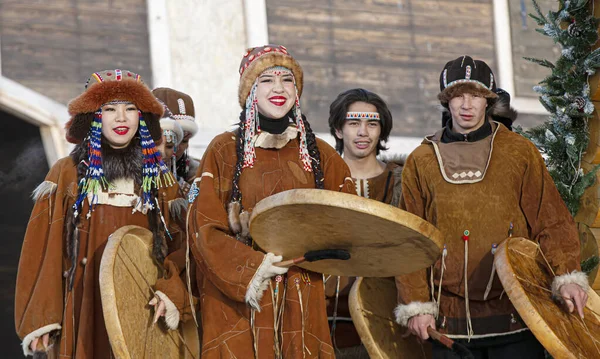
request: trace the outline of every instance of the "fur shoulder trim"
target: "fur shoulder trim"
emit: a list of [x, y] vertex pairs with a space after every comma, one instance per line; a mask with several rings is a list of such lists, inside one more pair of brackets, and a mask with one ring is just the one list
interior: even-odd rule
[[62, 328], [60, 324], [54, 323], [55, 324], [50, 324], [40, 328], [28, 334], [23, 340], [22, 345], [22, 349], [25, 356], [34, 355], [30, 348], [31, 342], [35, 339], [56, 330], [60, 330]]
[[39, 185], [33, 190], [32, 194], [32, 198], [34, 202], [36, 202], [40, 199], [47, 196], [51, 196], [55, 192], [57, 188], [57, 184], [53, 182], [49, 181], [46, 180]]
[[552, 295], [555, 300], [562, 302], [562, 297], [560, 293], [560, 287], [566, 284], [571, 284], [571, 283], [579, 285], [587, 294], [590, 288], [588, 279], [587, 275], [583, 272], [579, 271], [573, 271], [573, 272], [561, 275], [555, 277], [552, 283]]
[[390, 155], [382, 155], [380, 160], [387, 164], [388, 163], [395, 163], [399, 165], [400, 166], [404, 166], [407, 156], [406, 154], [394, 154]]
[[410, 318], [417, 315], [430, 314], [437, 318], [438, 312], [437, 304], [434, 302], [412, 302], [406, 305], [399, 304], [394, 310], [395, 317], [397, 323], [405, 327], [406, 327]]
[[180, 315], [179, 311], [173, 302], [169, 299], [167, 295], [160, 291], [156, 291], [155, 294], [161, 300], [165, 303], [166, 312], [165, 315], [165, 322], [168, 328], [172, 330], [177, 330], [179, 323], [180, 319]]
[[168, 203], [169, 210], [171, 217], [176, 218], [181, 220], [185, 219], [185, 215], [187, 212], [188, 202], [186, 199], [182, 198], [178, 198], [170, 201]]
[[242, 228], [240, 220], [241, 204], [238, 202], [230, 202], [228, 205], [228, 218], [229, 226], [233, 234], [238, 234], [241, 232]]

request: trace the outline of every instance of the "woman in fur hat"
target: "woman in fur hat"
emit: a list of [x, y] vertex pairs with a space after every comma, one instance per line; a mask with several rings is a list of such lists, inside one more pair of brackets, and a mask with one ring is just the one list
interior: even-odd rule
[[[300, 109], [303, 73], [299, 64], [282, 45], [268, 45], [248, 50], [240, 65], [239, 103], [242, 108], [238, 131], [222, 133], [212, 141], [205, 153], [200, 171], [199, 194], [192, 206], [189, 242], [197, 268], [202, 275], [196, 283], [201, 289], [202, 357], [275, 358], [334, 357], [328, 326], [322, 275], [294, 267], [288, 269], [275, 266], [282, 258], [271, 253], [265, 253], [254, 245], [247, 230], [250, 213], [257, 202], [273, 194], [296, 188], [313, 188], [354, 193], [353, 185], [348, 167], [334, 149], [315, 137]], [[171, 277], [180, 284], [161, 281], [157, 285], [170, 299], [168, 307], [180, 310], [187, 300], [181, 287], [178, 274]]]
[[114, 231], [125, 225], [137, 225], [150, 229], [154, 236], [153, 256], [160, 262], [174, 249], [168, 237], [175, 238], [180, 234], [168, 209], [184, 200], [179, 198], [177, 185], [162, 160], [155, 146], [162, 134], [159, 123], [163, 108], [137, 74], [119, 69], [93, 73], [88, 80], [85, 91], [69, 104], [70, 121], [66, 125], [67, 139], [76, 146], [69, 156], [59, 160], [50, 170], [45, 180], [33, 193], [35, 203], [23, 243], [16, 285], [15, 314], [16, 330], [23, 343], [24, 355], [30, 355], [37, 349], [48, 351], [54, 345], [53, 351], [62, 358], [111, 358], [112, 354], [104, 322], [98, 280], [100, 262], [107, 239]]

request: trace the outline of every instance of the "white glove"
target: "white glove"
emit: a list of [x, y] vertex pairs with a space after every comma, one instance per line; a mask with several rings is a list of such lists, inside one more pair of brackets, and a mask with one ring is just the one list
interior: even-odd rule
[[263, 261], [257, 270], [248, 287], [245, 297], [245, 302], [251, 307], [260, 312], [260, 302], [264, 292], [267, 288], [271, 278], [277, 275], [286, 274], [289, 268], [285, 267], [279, 267], [272, 264], [282, 262], [282, 256], [276, 256], [272, 253], [267, 253], [265, 256]]

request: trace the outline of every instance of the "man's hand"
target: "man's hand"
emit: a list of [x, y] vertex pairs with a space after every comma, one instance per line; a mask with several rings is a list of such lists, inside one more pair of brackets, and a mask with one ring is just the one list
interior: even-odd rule
[[411, 334], [415, 335], [421, 339], [426, 341], [429, 337], [429, 334], [426, 332], [428, 327], [436, 328], [435, 322], [435, 318], [430, 314], [421, 314], [423, 315], [418, 315], [411, 317], [408, 321], [407, 326]]
[[161, 300], [157, 297], [155, 296], [148, 304], [154, 307], [155, 307], [155, 313], [154, 317], [153, 324], [156, 324], [158, 320], [161, 316], [164, 317], [166, 313], [166, 307], [165, 302]]
[[49, 333], [47, 333], [42, 336], [42, 343], [40, 343], [44, 346], [42, 348], [38, 348], [38, 345], [40, 337], [38, 337], [32, 340], [30, 344], [30, 348], [32, 352], [41, 351], [45, 351], [48, 349], [49, 345]]
[[588, 297], [587, 293], [578, 285], [574, 283], [571, 283], [562, 285], [559, 289], [560, 294], [563, 300], [565, 309], [570, 313], [573, 313], [574, 309], [576, 308], [579, 315], [583, 320], [584, 316], [584, 309], [586, 305]]

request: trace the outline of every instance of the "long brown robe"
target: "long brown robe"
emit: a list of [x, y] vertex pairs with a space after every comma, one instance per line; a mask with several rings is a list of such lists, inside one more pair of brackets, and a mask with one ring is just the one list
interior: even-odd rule
[[[64, 274], [70, 267], [67, 251], [65, 226], [68, 214], [76, 199], [77, 191], [77, 169], [70, 156], [60, 160], [50, 169], [44, 184], [50, 190], [37, 199], [28, 224], [23, 244], [17, 277], [15, 303], [15, 322], [17, 333], [21, 339], [40, 328], [61, 325], [59, 349], [59, 358], [110, 358], [112, 354], [104, 322], [98, 279], [100, 262], [109, 235], [124, 225], [136, 225], [149, 228], [147, 216], [139, 212], [132, 213], [131, 196], [112, 195], [104, 197], [111, 203], [96, 204], [89, 220], [86, 216], [90, 203], [85, 199], [79, 226], [80, 248], [73, 290], [69, 292]], [[172, 235], [176, 237], [179, 231], [169, 213], [169, 202], [178, 198], [178, 186], [173, 186], [158, 190], [158, 197], [161, 209]], [[133, 187], [133, 180], [128, 183]]]
[[[229, 228], [227, 206], [230, 200], [233, 174], [237, 160], [235, 135], [229, 131], [216, 137], [207, 148], [196, 180], [199, 187], [199, 194], [191, 207], [188, 225], [188, 238], [195, 261], [200, 273], [197, 284], [201, 294], [202, 358], [275, 358], [274, 314], [273, 301], [283, 307], [282, 322], [279, 329], [282, 358], [335, 358], [328, 329], [322, 275], [292, 267], [280, 284], [277, 296], [275, 294], [276, 282], [272, 279], [260, 302], [262, 311], [255, 313], [253, 335], [251, 323], [251, 311], [245, 300], [246, 290], [266, 255], [259, 249], [254, 249], [237, 240]], [[239, 182], [244, 210], [251, 211], [257, 202], [269, 196], [286, 190], [315, 187], [313, 173], [304, 171], [299, 158], [298, 137], [278, 149], [256, 148], [256, 160], [253, 168], [244, 168]], [[317, 138], [325, 190], [355, 193], [348, 167], [334, 149]], [[178, 275], [173, 275], [174, 282], [164, 281], [158, 283], [157, 288], [165, 293], [181, 311], [185, 312], [187, 298]], [[181, 271], [182, 265], [172, 267]]]
[[[538, 242], [557, 275], [580, 269], [579, 258], [580, 254], [578, 234], [572, 217], [565, 206], [538, 150], [530, 141], [499, 124], [493, 124], [494, 132], [488, 139], [475, 142], [456, 142], [440, 145], [441, 131], [425, 140], [407, 159], [402, 175], [402, 208], [421, 217], [436, 226], [443, 234], [447, 250], [439, 306], [438, 328], [443, 332], [458, 338], [467, 336], [465, 300], [465, 251], [462, 236], [465, 229], [470, 231], [468, 247], [468, 296], [474, 334], [473, 338], [517, 332], [526, 328], [495, 275], [489, 296], [484, 300], [484, 294], [491, 275], [493, 262], [492, 245], [498, 244], [508, 237], [509, 227], [513, 224], [512, 236], [525, 237]], [[397, 277], [398, 299], [401, 304], [432, 301], [429, 270]], [[453, 175], [455, 169], [462, 166], [487, 164], [488, 154], [480, 158], [486, 149], [490, 150], [488, 167], [481, 181], [474, 183], [451, 184], [448, 179], [458, 179], [481, 175], [469, 173]], [[435, 263], [433, 273], [435, 294], [437, 298], [440, 281], [442, 258]], [[442, 158], [434, 149], [434, 144], [445, 147], [449, 157], [443, 160], [444, 168], [439, 165]], [[472, 158], [472, 164], [463, 161]], [[461, 155], [464, 160], [455, 160]]]

